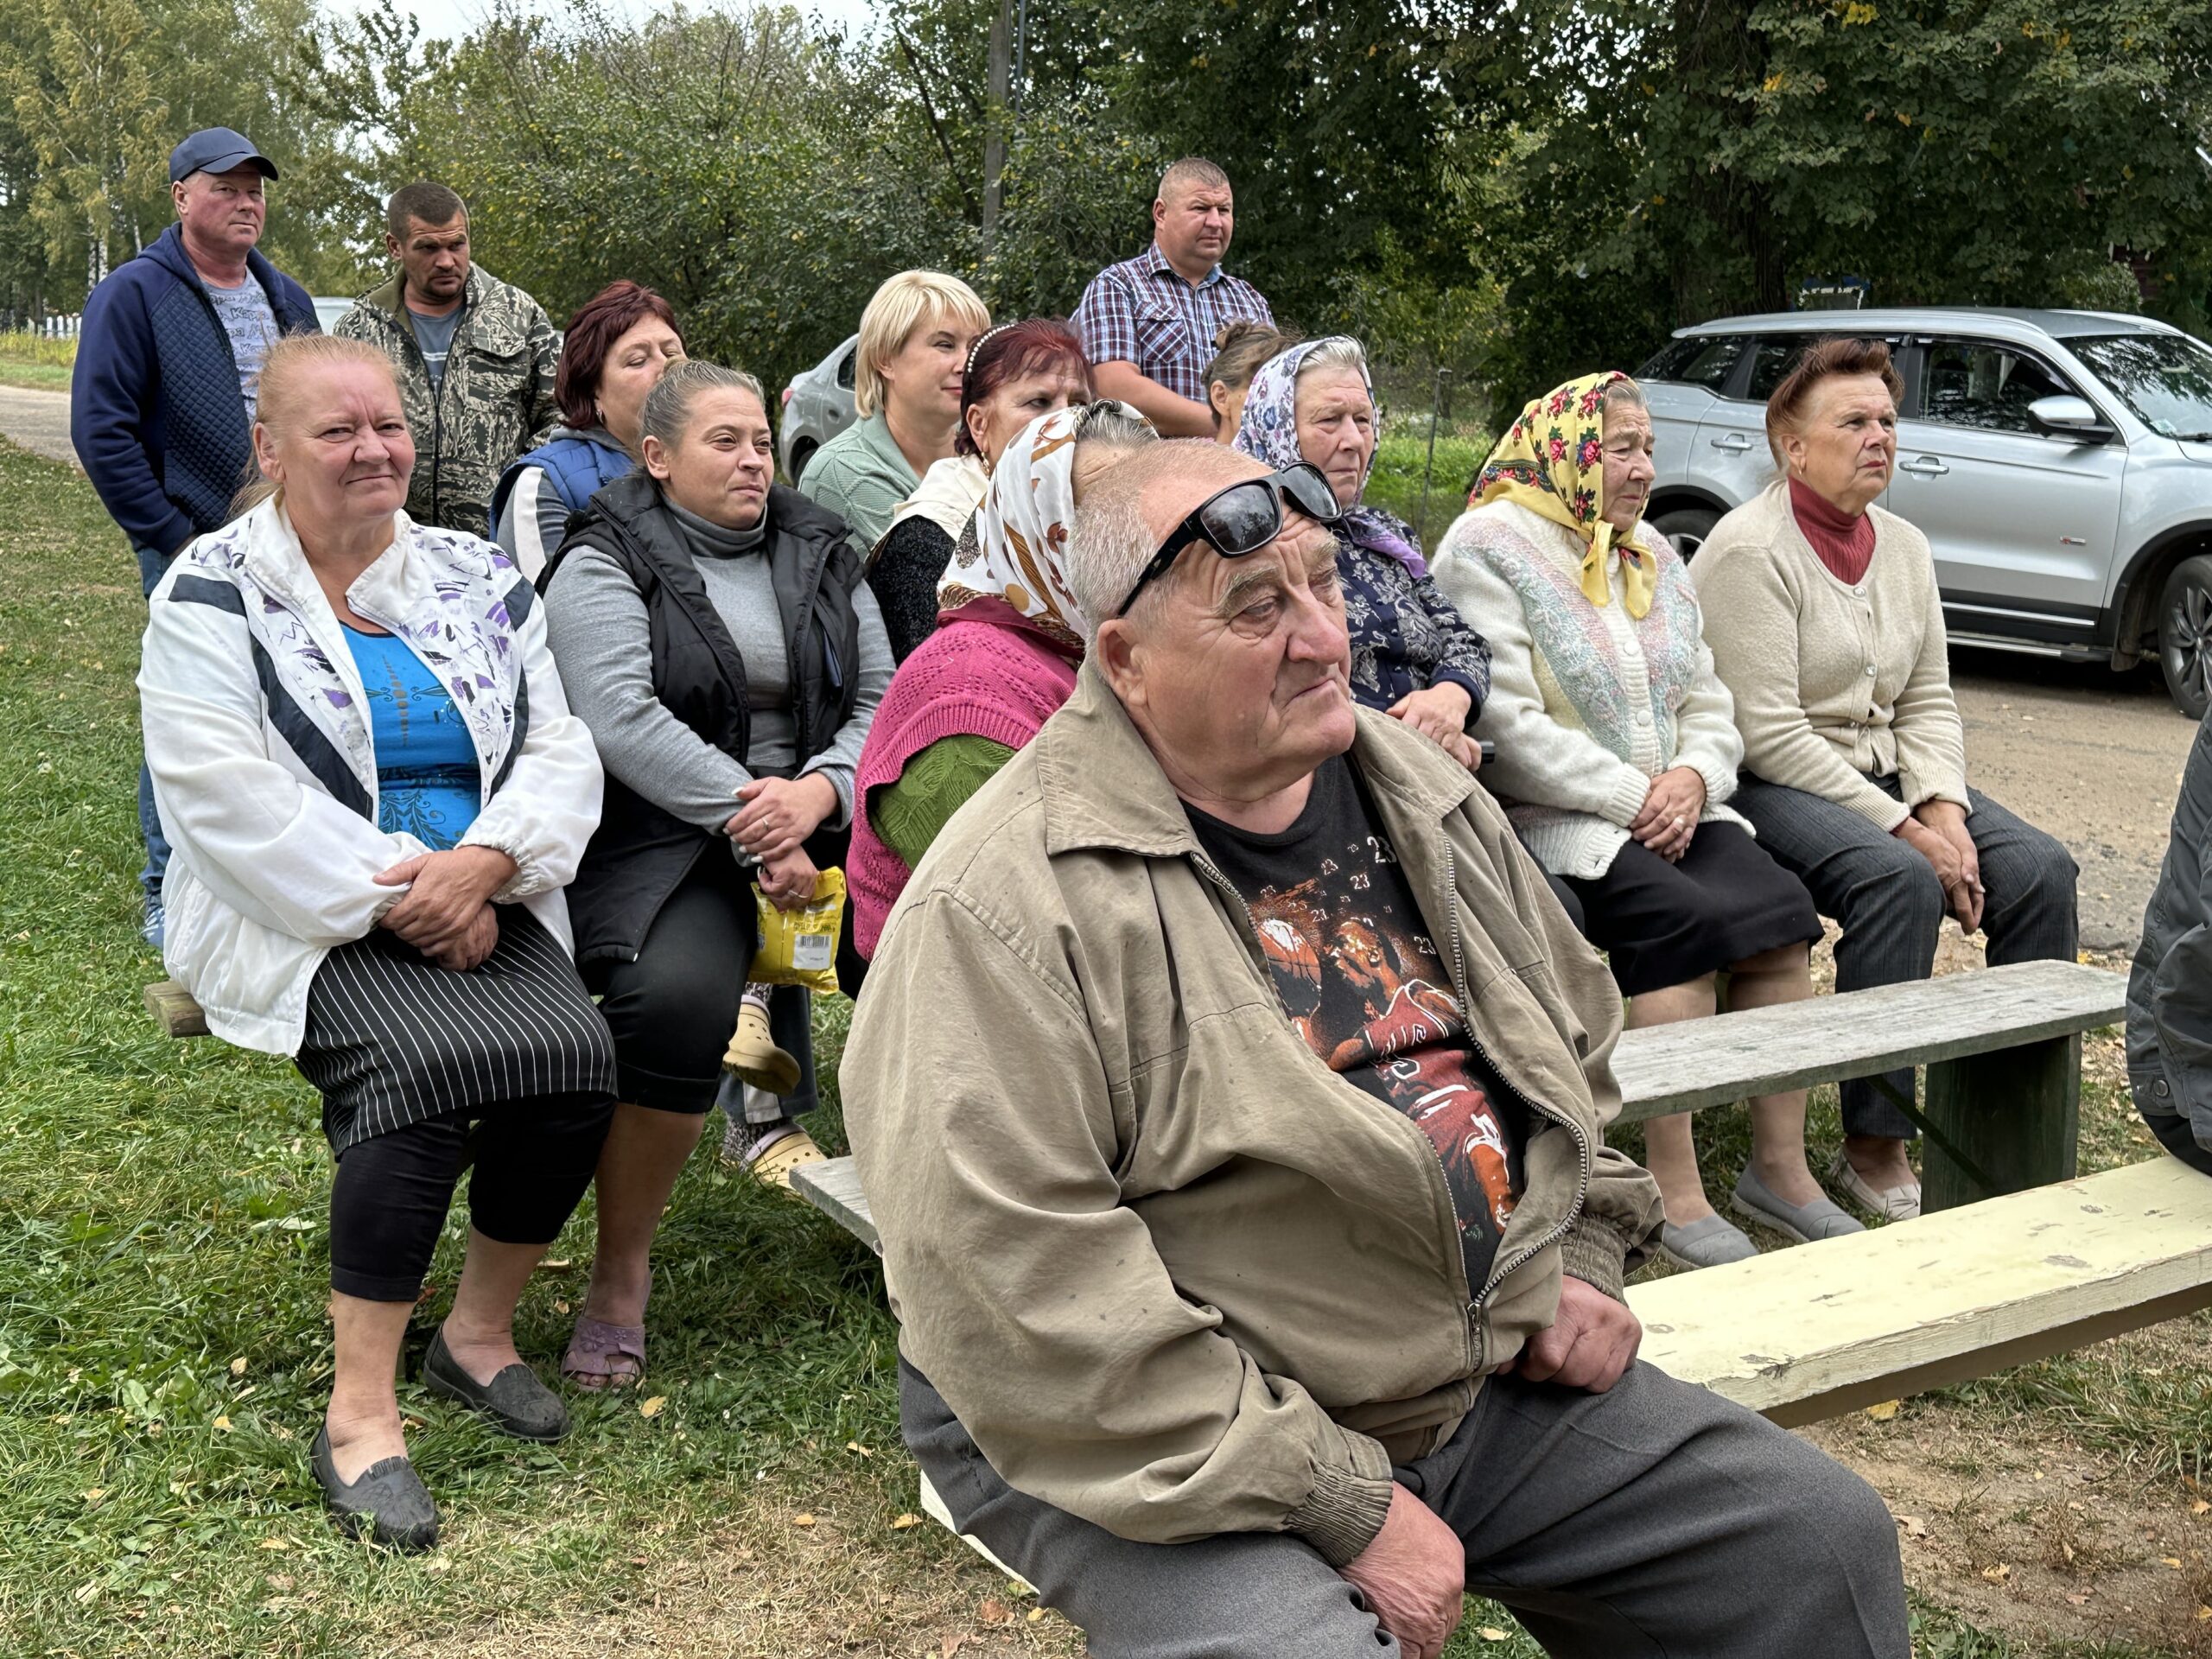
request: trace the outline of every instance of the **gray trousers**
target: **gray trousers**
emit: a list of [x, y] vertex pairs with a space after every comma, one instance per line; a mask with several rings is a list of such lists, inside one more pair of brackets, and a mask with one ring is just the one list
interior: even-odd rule
[[[1605, 1395], [1493, 1377], [1448, 1444], [1397, 1475], [1465, 1541], [1468, 1590], [1508, 1605], [1549, 1654], [1599, 1659], [1910, 1659], [1908, 1620], [1894, 1522], [1873, 1489], [1808, 1445], [1745, 1409], [1638, 1363]], [[1401, 1651], [1351, 1586], [1301, 1541], [1287, 1534], [1230, 1534], [1174, 1546], [1132, 1542], [1014, 1491], [1000, 1479], [929, 1382], [901, 1361], [901, 1412], [906, 1443], [961, 1529], [978, 1538], [1087, 1634], [1093, 1659], [1395, 1659]]]
[[[1821, 914], [1834, 918], [1843, 930], [1835, 951], [1838, 993], [1926, 979], [1931, 973], [1945, 908], [1945, 896], [1931, 864], [1911, 846], [1848, 809], [1808, 792], [1765, 782], [1746, 773], [1728, 804], [1754, 823], [1760, 846], [1806, 884]], [[2074, 960], [2077, 951], [2076, 865], [2063, 844], [1971, 787], [1967, 828], [1977, 851], [1986, 895], [1983, 927], [1991, 966], [2037, 960]], [[1869, 1077], [1840, 1085], [1841, 1121], [1847, 1135], [1911, 1139], [1916, 1127]], [[1915, 1099], [1915, 1073], [1909, 1067], [1882, 1077], [1904, 1099]], [[1897, 776], [1870, 780], [1893, 798], [1902, 798]]]

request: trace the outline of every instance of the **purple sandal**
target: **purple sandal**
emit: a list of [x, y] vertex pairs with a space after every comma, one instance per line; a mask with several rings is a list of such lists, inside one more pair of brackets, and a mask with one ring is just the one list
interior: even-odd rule
[[579, 1388], [591, 1392], [637, 1385], [643, 1378], [645, 1357], [644, 1328], [616, 1325], [580, 1316], [560, 1368], [563, 1376]]

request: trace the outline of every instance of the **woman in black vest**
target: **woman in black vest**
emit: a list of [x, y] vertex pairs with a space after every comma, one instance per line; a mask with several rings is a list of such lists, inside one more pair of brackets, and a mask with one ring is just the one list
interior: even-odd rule
[[[563, 1370], [585, 1387], [631, 1382], [642, 1375], [650, 1244], [678, 1173], [720, 1092], [742, 1163], [759, 1178], [787, 1187], [791, 1169], [822, 1155], [792, 1119], [816, 1105], [805, 997], [785, 994], [766, 1006], [745, 985], [757, 938], [753, 880], [779, 901], [810, 896], [817, 867], [843, 861], [856, 760], [893, 666], [881, 621], [840, 518], [773, 481], [772, 435], [760, 385], [749, 375], [697, 360], [672, 365], [649, 394], [640, 417], [642, 467], [599, 491], [545, 575], [548, 633], [573, 706], [591, 730], [607, 773], [605, 810], [569, 896], [580, 963], [615, 1036], [620, 1103], [596, 1173], [599, 1238], [592, 1285]], [[741, 1018], [755, 1051], [782, 1067], [774, 1096], [735, 1089], [724, 1080], [725, 1052]], [[848, 991], [859, 984], [846, 950], [839, 965]]]

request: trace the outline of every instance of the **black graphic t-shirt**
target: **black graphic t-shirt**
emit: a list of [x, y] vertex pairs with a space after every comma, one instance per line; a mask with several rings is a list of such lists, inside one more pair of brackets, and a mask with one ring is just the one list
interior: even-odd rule
[[1252, 912], [1276, 988], [1300, 1034], [1332, 1070], [1412, 1119], [1427, 1134], [1441, 1160], [1456, 1213], [1470, 1291], [1478, 1294], [1488, 1276], [1500, 1236], [1522, 1189], [1525, 1117], [1475, 1052], [1437, 940], [1432, 939], [1401, 867], [1350, 764], [1338, 756], [1317, 771], [1306, 806], [1290, 830], [1268, 836], [1239, 829], [1186, 807], [1197, 838]]

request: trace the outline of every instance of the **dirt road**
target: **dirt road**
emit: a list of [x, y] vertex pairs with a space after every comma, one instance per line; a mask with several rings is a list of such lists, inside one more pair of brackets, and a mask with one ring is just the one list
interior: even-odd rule
[[1965, 725], [1971, 783], [2063, 841], [2081, 866], [2082, 945], [2100, 951], [2133, 950], [2164, 849], [2172, 805], [2195, 728], [2171, 706], [2157, 671], [2145, 668], [2126, 675], [2013, 654], [1961, 650], [1954, 656], [1954, 680]]
[[46, 391], [0, 385], [0, 434], [20, 446], [39, 454], [73, 465], [77, 462], [68, 432], [70, 400], [66, 391]]

